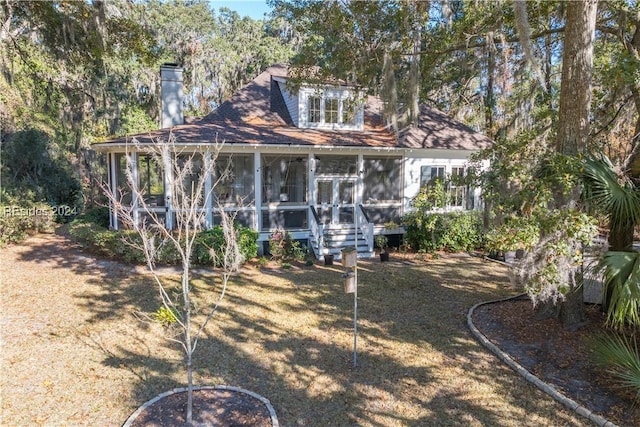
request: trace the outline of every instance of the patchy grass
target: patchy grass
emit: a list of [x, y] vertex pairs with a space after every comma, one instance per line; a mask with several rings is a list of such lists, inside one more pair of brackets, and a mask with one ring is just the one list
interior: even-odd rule
[[[494, 426], [589, 425], [511, 372], [472, 338], [466, 327], [466, 312], [474, 303], [509, 295], [507, 273], [501, 266], [470, 257], [445, 256], [424, 261], [397, 259], [391, 263], [359, 262], [358, 368], [352, 369], [353, 331], [353, 296], [342, 293], [342, 266], [292, 265], [290, 269], [247, 267], [235, 278], [219, 311], [195, 353], [196, 384], [232, 384], [261, 394], [272, 401], [282, 426], [490, 425]], [[81, 252], [59, 235], [33, 237], [23, 244], [2, 249], [0, 272], [2, 279], [2, 425], [120, 425], [137, 406], [161, 392], [186, 382], [179, 347], [164, 338], [161, 326], [139, 320], [160, 307], [155, 289], [142, 269], [93, 258]], [[200, 308], [217, 295], [210, 290], [216, 279], [215, 272], [200, 271], [195, 284]], [[168, 281], [176, 277], [167, 271]]]

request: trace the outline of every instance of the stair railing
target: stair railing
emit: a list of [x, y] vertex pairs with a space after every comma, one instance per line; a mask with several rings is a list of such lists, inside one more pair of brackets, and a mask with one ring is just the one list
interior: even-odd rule
[[[357, 223], [364, 239], [367, 245], [369, 252], [373, 251], [374, 241], [374, 224], [370, 220], [362, 204], [359, 204], [356, 212], [357, 218]], [[358, 230], [356, 230], [356, 247], [357, 245], [357, 236]]]
[[313, 238], [317, 243], [317, 252], [315, 245], [311, 245], [315, 255], [318, 259], [324, 251], [324, 240], [323, 236], [324, 232], [324, 225], [320, 221], [319, 216], [315, 207], [311, 205], [309, 208], [310, 210], [310, 231]]

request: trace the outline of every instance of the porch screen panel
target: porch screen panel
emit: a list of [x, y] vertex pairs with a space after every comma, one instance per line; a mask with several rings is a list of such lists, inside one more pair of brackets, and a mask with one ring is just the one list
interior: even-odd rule
[[401, 186], [402, 184], [401, 171], [402, 158], [398, 157], [364, 157], [364, 164], [363, 191], [363, 201], [369, 204], [373, 204], [381, 202], [394, 202], [401, 200]]
[[263, 185], [262, 198], [264, 203], [277, 203], [300, 204], [307, 202], [307, 158], [302, 156], [276, 156], [266, 155], [262, 157], [262, 179]]
[[320, 155], [316, 155], [315, 160], [315, 171], [316, 175], [356, 175], [356, 165], [357, 157], [355, 156]]
[[130, 185], [127, 178], [126, 174], [127, 166], [127, 161], [126, 154], [122, 153], [115, 154], [116, 174], [116, 187], [117, 195], [116, 197], [120, 199], [121, 203], [125, 205], [130, 205], [132, 200], [132, 195]]
[[283, 209], [275, 209], [269, 210], [263, 209], [262, 214], [262, 219], [261, 230], [288, 229], [288, 230], [295, 229], [304, 229], [308, 228], [308, 209], [293, 209], [289, 210]]
[[138, 154], [138, 168], [139, 188], [148, 207], [165, 206], [165, 200], [164, 171], [160, 159], [154, 156], [145, 154]]
[[[240, 210], [242, 211], [233, 212], [233, 215], [235, 215], [235, 222], [245, 227], [253, 228], [254, 224], [254, 213], [251, 211]], [[217, 226], [221, 224], [221, 217], [217, 211], [213, 215], [213, 224]]]
[[235, 155], [219, 155], [216, 161], [215, 170], [213, 181], [215, 186], [214, 191], [221, 202], [231, 204], [245, 205], [254, 203], [255, 196], [254, 189], [253, 155]]
[[[194, 153], [192, 154], [181, 154], [177, 156], [177, 160], [178, 170], [183, 172], [182, 190], [174, 197], [188, 195], [193, 200], [198, 197], [198, 206], [204, 206], [205, 189], [204, 186], [198, 187], [199, 183], [202, 183], [203, 166], [203, 158], [201, 153]], [[178, 205], [174, 205], [174, 209], [182, 205], [182, 200], [178, 200]], [[200, 190], [200, 194], [196, 193]]]
[[365, 210], [370, 221], [375, 224], [380, 225], [387, 224], [385, 223], [393, 222], [397, 224], [401, 224], [401, 211], [400, 207], [396, 207], [392, 206], [387, 207], [367, 206]]

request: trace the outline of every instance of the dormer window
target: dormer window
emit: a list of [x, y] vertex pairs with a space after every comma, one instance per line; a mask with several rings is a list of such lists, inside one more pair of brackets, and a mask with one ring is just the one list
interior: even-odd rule
[[355, 96], [351, 89], [339, 87], [321, 90], [309, 87], [310, 88], [303, 88], [300, 92], [300, 114], [299, 116], [302, 120], [297, 124], [301, 127], [344, 130], [362, 130], [363, 122], [363, 112], [362, 105]]

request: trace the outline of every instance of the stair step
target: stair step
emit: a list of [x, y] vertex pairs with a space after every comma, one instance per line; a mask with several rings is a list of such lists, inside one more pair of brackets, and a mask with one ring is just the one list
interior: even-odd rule
[[[358, 258], [369, 258], [374, 256], [374, 252], [369, 250], [369, 247], [360, 229], [357, 229], [352, 226], [343, 226], [339, 228], [325, 228], [325, 233], [331, 236], [331, 248], [323, 247], [323, 252], [328, 252], [334, 255], [335, 259], [340, 260], [341, 258], [341, 250], [348, 247], [354, 248], [355, 247], [358, 253]], [[318, 253], [319, 248], [319, 244], [318, 240], [311, 237], [309, 242], [317, 256], [320, 258], [325, 254]]]

